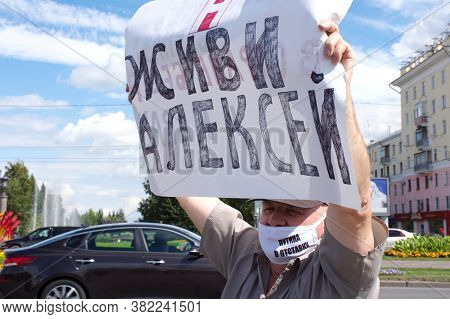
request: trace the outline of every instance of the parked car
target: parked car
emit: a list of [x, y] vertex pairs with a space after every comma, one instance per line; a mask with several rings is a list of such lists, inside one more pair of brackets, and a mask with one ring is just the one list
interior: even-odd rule
[[0, 249], [15, 248], [19, 248], [29, 246], [34, 244], [59, 235], [72, 230], [78, 229], [81, 227], [64, 227], [57, 226], [53, 227], [46, 227], [37, 229], [24, 237], [2, 242], [0, 245]]
[[3, 268], [0, 272], [0, 298], [52, 298], [63, 299], [98, 298], [219, 298], [226, 281], [199, 251], [200, 236], [182, 228], [163, 224], [135, 223], [96, 226], [75, 230], [55, 237], [29, 247], [5, 251], [5, 258]]
[[400, 229], [389, 228], [389, 233], [388, 237], [386, 241], [386, 249], [389, 249], [393, 247], [397, 241], [407, 239], [405, 238], [410, 238], [414, 237], [414, 233], [413, 233]]

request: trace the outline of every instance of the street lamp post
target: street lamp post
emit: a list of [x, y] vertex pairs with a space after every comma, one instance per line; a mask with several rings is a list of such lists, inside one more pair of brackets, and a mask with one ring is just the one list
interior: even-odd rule
[[0, 177], [0, 212], [3, 212], [7, 210], [7, 192], [6, 194], [8, 178], [4, 177]]

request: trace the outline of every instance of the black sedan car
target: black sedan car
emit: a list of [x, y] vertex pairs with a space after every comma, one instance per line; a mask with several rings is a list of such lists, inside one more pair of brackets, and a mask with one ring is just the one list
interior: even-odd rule
[[21, 238], [5, 241], [0, 244], [0, 248], [4, 249], [11, 248], [19, 248], [23, 247], [30, 246], [38, 242], [40, 242], [67, 232], [80, 228], [81, 227], [69, 227], [56, 226], [52, 227], [47, 227], [39, 228], [35, 230], [29, 234]]
[[162, 224], [136, 223], [134, 224], [119, 224], [96, 226], [72, 231], [47, 240], [29, 247], [5, 251], [5, 258], [0, 274], [0, 298], [47, 298], [66, 299], [91, 298], [219, 298], [226, 281], [199, 251], [200, 236], [181, 228]]

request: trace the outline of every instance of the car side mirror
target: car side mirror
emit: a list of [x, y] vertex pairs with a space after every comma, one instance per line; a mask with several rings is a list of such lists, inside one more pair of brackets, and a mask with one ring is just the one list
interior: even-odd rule
[[198, 247], [194, 247], [189, 251], [188, 255], [193, 257], [197, 257], [198, 258], [203, 256], [203, 254], [201, 254]]

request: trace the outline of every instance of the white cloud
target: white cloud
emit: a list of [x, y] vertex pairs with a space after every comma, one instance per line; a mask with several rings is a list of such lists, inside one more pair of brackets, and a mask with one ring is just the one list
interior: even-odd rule
[[80, 66], [73, 69], [68, 79], [68, 83], [78, 88], [87, 89], [97, 91], [105, 91], [123, 87], [125, 82], [125, 66], [123, 54], [112, 53], [109, 58], [108, 63], [100, 68], [96, 66], [92, 65]]
[[76, 124], [72, 123], [67, 124], [61, 131], [58, 136], [59, 140], [68, 143], [73, 143], [86, 142], [94, 146], [119, 146], [123, 145], [127, 146], [132, 145], [138, 145], [138, 134], [135, 122], [134, 120], [127, 119], [123, 112], [115, 112], [117, 113], [95, 114], [85, 119], [79, 119]]
[[397, 57], [403, 56], [420, 49], [426, 44], [430, 44], [433, 38], [437, 36], [448, 28], [448, 23], [450, 15], [450, 5], [448, 5], [429, 18], [421, 22], [416, 26], [404, 34], [398, 42], [392, 45], [392, 53]]
[[367, 26], [380, 31], [385, 31], [387, 30], [395, 32], [399, 32], [405, 29], [403, 26], [395, 25], [394, 25], [383, 20], [375, 19], [371, 19], [371, 18], [354, 15], [349, 15], [349, 19], [350, 18], [356, 22], [361, 25]]
[[[124, 33], [127, 20], [114, 14], [102, 12], [97, 10], [84, 7], [58, 3], [54, 1], [44, 0], [2, 0], [3, 3], [26, 16], [34, 22], [44, 23], [61, 26], [72, 26], [78, 28], [94, 29], [104, 31], [118, 33]], [[5, 6], [0, 6], [0, 10], [6, 11], [10, 10]]]
[[124, 87], [123, 89], [123, 93], [113, 92], [106, 93], [105, 96], [112, 99], [119, 100], [123, 100], [127, 101], [128, 97], [127, 92], [126, 94]]
[[444, 4], [448, 0], [369, 0], [365, 2], [367, 3], [386, 10], [396, 11], [402, 15], [407, 16], [419, 17], [426, 11], [431, 7]]
[[16, 106], [23, 107], [30, 106], [30, 107], [49, 106], [62, 107], [68, 105], [68, 102], [64, 100], [54, 100], [46, 99], [36, 94], [28, 94], [30, 95], [14, 96], [0, 96], [0, 106]]
[[[400, 98], [399, 94], [390, 89], [389, 85], [399, 74], [398, 68], [391, 54], [380, 51], [357, 65], [354, 71], [354, 76], [352, 82], [352, 93], [359, 124], [363, 135], [366, 141], [379, 138], [387, 134], [390, 127], [391, 133], [399, 129], [401, 124], [400, 106], [393, 105], [400, 105]], [[362, 59], [370, 52], [357, 48], [355, 50], [358, 59]], [[382, 104], [393, 104], [392, 106]]]
[[[74, 39], [63, 33], [59, 32], [55, 32], [55, 37], [59, 39], [61, 42], [33, 27], [26, 25], [14, 25], [4, 20], [0, 20], [0, 52], [0, 56], [8, 57], [18, 59], [69, 65], [88, 65], [91, 63], [81, 56], [86, 57], [98, 65], [107, 65], [110, 59], [113, 54], [123, 55], [123, 49], [110, 44], [99, 44], [95, 42], [86, 40]], [[73, 48], [73, 51], [67, 47]]]

